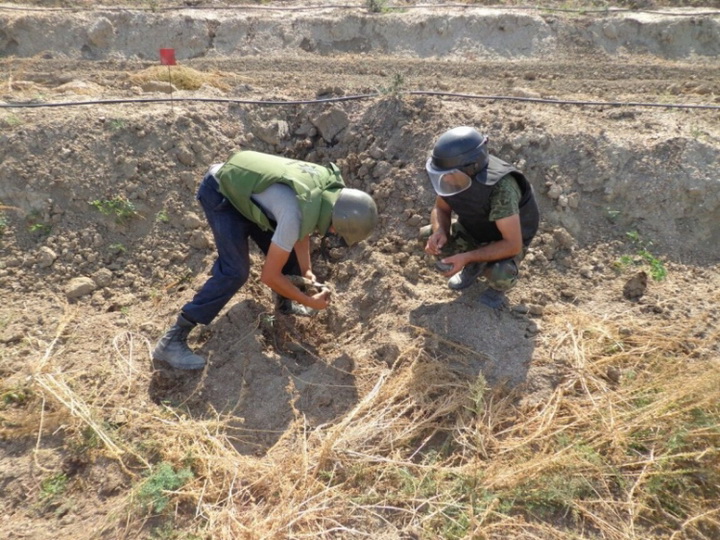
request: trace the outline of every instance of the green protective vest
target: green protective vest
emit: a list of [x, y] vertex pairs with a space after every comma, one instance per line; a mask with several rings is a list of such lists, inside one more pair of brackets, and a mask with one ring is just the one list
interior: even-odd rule
[[241, 151], [231, 156], [215, 175], [219, 184], [220, 191], [241, 214], [265, 230], [275, 230], [273, 225], [260, 207], [251, 200], [251, 195], [263, 191], [273, 184], [280, 183], [287, 185], [295, 191], [302, 215], [300, 231], [300, 238], [317, 231], [324, 236], [331, 224], [333, 206], [345, 185], [338, 168], [332, 163], [327, 166], [251, 151]]

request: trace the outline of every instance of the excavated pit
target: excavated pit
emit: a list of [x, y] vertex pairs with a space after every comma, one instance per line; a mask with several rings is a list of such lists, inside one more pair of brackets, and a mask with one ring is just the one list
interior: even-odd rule
[[[20, 10], [0, 8], [0, 64], [3, 74], [0, 116], [0, 288], [0, 341], [5, 349], [2, 377], [11, 386], [39, 369], [63, 374], [83, 398], [97, 406], [108, 422], [168, 407], [201, 422], [230, 414], [229, 441], [242, 455], [264, 457], [300, 415], [309, 429], [341, 421], [363, 397], [374, 372], [391, 369], [414, 346], [443, 361], [464, 378], [483, 376], [491, 386], [518, 388], [528, 402], [542, 400], [563, 376], [544, 335], [547, 316], [570, 308], [617, 317], [628, 314], [656, 325], [718, 311], [710, 292], [717, 290], [720, 235], [720, 17], [686, 9], [649, 13], [563, 14], [558, 12], [430, 8], [372, 15], [361, 9], [259, 10]], [[348, 185], [371, 192], [378, 204], [380, 224], [371, 239], [346, 251], [314, 241], [313, 265], [318, 278], [332, 282], [338, 293], [331, 309], [308, 321], [273, 314], [271, 294], [258, 280], [262, 260], [256, 252], [250, 281], [212, 324], [195, 333], [190, 343], [210, 361], [203, 373], [180, 373], [152, 362], [148, 351], [206, 277], [214, 259], [213, 240], [194, 195], [205, 169], [241, 147], [312, 161], [337, 163]], [[438, 134], [456, 125], [473, 125], [489, 134], [491, 152], [521, 168], [535, 186], [543, 222], [506, 309], [495, 312], [478, 305], [481, 284], [461, 293], [450, 292], [424, 252], [417, 229], [427, 223], [434, 196], [422, 167]], [[157, 65], [159, 48], [176, 50], [176, 74], [186, 66], [209, 76], [197, 91], [140, 82], [134, 77]], [[658, 266], [668, 274], [631, 299], [622, 293], [638, 271], [653, 272]], [[19, 449], [9, 461], [21, 470], [29, 466], [32, 452]], [[105, 204], [120, 199], [130, 212], [123, 217]]]
[[[703, 266], [718, 262], [720, 204], [718, 110], [717, 17], [625, 13], [580, 19], [532, 12], [415, 10], [378, 16], [355, 11], [179, 10], [159, 13], [110, 8], [85, 11], [4, 11], [0, 31], [4, 63], [11, 78], [6, 86], [5, 105], [29, 97], [33, 103], [67, 103], [63, 108], [3, 108], [1, 201], [7, 205], [0, 279], [13, 298], [4, 308], [14, 310], [30, 295], [48, 313], [56, 300], [69, 296], [86, 315], [87, 335], [101, 342], [128, 310], [140, 313], [140, 334], [151, 343], [204, 279], [213, 259], [212, 239], [193, 196], [205, 168], [243, 147], [319, 162], [336, 161], [350, 186], [368, 191], [376, 197], [382, 220], [372, 240], [344, 253], [318, 247], [314, 265], [320, 278], [334, 282], [340, 294], [333, 309], [312, 322], [271, 322], [269, 293], [258, 284], [257, 267], [236, 302], [197, 339], [200, 352], [210, 358], [210, 375], [200, 381], [160, 369], [152, 374], [148, 393], [154, 402], [198, 396], [195, 412], [233, 408], [249, 434], [272, 421], [272, 435], [241, 437], [243, 452], [271, 446], [292, 416], [286, 388], [290, 380], [314, 381], [296, 388], [310, 418], [321, 424], [342, 415], [357, 399], [352, 366], [363, 357], [390, 362], [421, 327], [477, 351], [465, 369], [483, 374], [491, 384], [520, 385], [528, 381], [538, 323], [525, 312], [540, 313], [554, 301], [602, 298], [614, 278], [618, 258], [645, 250], [660, 261]], [[512, 304], [532, 307], [492, 314], [477, 309], [475, 288], [463, 295], [449, 294], [424, 253], [416, 231], [426, 222], [434, 196], [424, 176], [423, 161], [439, 132], [464, 123], [489, 132], [492, 152], [522, 169], [534, 185], [542, 211], [542, 229], [525, 264], [523, 281], [512, 294]], [[180, 65], [219, 75], [228, 82], [194, 91], [175, 89], [170, 96], [139, 87], [132, 77], [157, 63], [158, 49], [173, 46]], [[98, 211], [99, 203], [125, 198], [136, 210], [131, 219], [115, 219]], [[682, 105], [669, 108], [610, 104], [619, 102], [652, 103], [665, 100]], [[194, 98], [238, 99], [238, 103], [193, 102]], [[49, 331], [57, 322], [49, 318], [31, 332]], [[77, 279], [88, 279], [87, 292], [77, 293]], [[82, 360], [96, 346], [89, 343], [78, 351]], [[138, 370], [146, 372], [147, 357], [138, 359]], [[348, 389], [327, 397], [328, 388]], [[238, 403], [238, 381], [246, 390]]]

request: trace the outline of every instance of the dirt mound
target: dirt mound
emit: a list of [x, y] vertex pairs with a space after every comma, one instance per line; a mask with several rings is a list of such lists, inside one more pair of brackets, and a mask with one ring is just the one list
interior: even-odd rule
[[[221, 489], [240, 493], [237, 505], [258, 508], [291, 487], [264, 483], [282, 462], [301, 468], [303, 443], [320, 448], [318, 462], [326, 466], [331, 451], [362, 454], [368, 441], [382, 438], [382, 429], [363, 439], [362, 418], [386, 425], [381, 403], [398, 419], [413, 418], [424, 449], [438, 450], [442, 421], [480, 405], [442, 401], [468, 384], [510, 395], [520, 411], [548, 405], [581, 365], [573, 359], [601, 320], [618, 326], [617, 347], [668, 328], [666, 349], [701, 362], [717, 357], [720, 242], [720, 109], [720, 28], [717, 15], [625, 12], [602, 16], [535, 11], [457, 10], [434, 7], [382, 14], [326, 9], [313, 11], [119, 10], [0, 12], [0, 62], [8, 78], [0, 83], [0, 286], [4, 291], [0, 314], [3, 456], [0, 467], [7, 534], [20, 537], [120, 537], [128, 499], [142, 500], [138, 473], [171, 458], [212, 479], [215, 471], [232, 466], [246, 476]], [[380, 224], [370, 240], [345, 250], [315, 239], [312, 265], [320, 280], [331, 282], [337, 293], [332, 308], [307, 321], [273, 313], [271, 293], [259, 283], [259, 254], [247, 284], [215, 321], [190, 342], [210, 363], [202, 373], [179, 373], [150, 361], [150, 348], [205, 279], [214, 259], [213, 240], [193, 195], [206, 168], [242, 147], [315, 162], [336, 162], [349, 186], [369, 191], [379, 204]], [[492, 153], [519, 166], [532, 182], [541, 206], [542, 224], [507, 308], [494, 312], [478, 303], [482, 285], [452, 293], [423, 252], [417, 229], [427, 223], [434, 195], [424, 173], [425, 157], [439, 133], [456, 125], [473, 125], [489, 133]], [[179, 493], [175, 514], [178, 530], [202, 515], [208, 535], [223, 536], [202, 513], [203, 497], [183, 499], [179, 484], [162, 493]], [[162, 47], [175, 47], [181, 65], [167, 68], [167, 81], [141, 79]], [[346, 525], [401, 538], [413, 532], [388, 514], [375, 524]], [[258, 524], [221, 515], [227, 537], [263, 537]], [[299, 508], [288, 503], [288, 518], [261, 522], [276, 537], [288, 537]], [[171, 74], [185, 66], [208, 79], [185, 91]], [[53, 496], [50, 479], [72, 484], [68, 501]], [[160, 521], [137, 522], [127, 529], [159, 535]], [[610, 382], [621, 375], [600, 363], [593, 366]], [[382, 439], [379, 454], [392, 461], [396, 448]], [[419, 401], [411, 406], [403, 401], [414, 390]]]

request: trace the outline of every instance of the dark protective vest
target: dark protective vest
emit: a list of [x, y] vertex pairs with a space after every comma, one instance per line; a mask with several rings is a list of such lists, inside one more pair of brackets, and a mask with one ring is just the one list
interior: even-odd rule
[[333, 206], [345, 186], [339, 170], [333, 163], [326, 166], [253, 151], [240, 151], [233, 155], [215, 174], [221, 192], [239, 212], [264, 230], [273, 230], [274, 226], [259, 206], [250, 199], [252, 195], [263, 191], [273, 184], [280, 183], [287, 185], [295, 191], [302, 215], [300, 238], [317, 231], [324, 236], [330, 226]]
[[517, 182], [521, 191], [519, 206], [523, 243], [526, 248], [537, 232], [539, 224], [539, 211], [532, 186], [523, 174], [513, 166], [491, 155], [488, 166], [476, 175], [473, 180], [470, 188], [458, 194], [447, 197], [442, 197], [458, 216], [458, 222], [472, 235], [476, 242], [483, 243], [501, 240], [502, 236], [494, 222], [488, 220], [490, 209], [490, 198], [493, 190], [498, 181], [507, 174], [511, 174]]

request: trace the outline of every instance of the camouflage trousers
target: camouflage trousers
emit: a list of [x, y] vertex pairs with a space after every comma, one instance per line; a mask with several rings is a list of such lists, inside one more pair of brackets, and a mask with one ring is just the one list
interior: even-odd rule
[[[518, 282], [519, 266], [528, 251], [524, 245], [522, 252], [515, 257], [484, 263], [485, 267], [481, 275], [484, 277], [489, 287], [501, 291], [508, 291]], [[449, 238], [447, 243], [442, 249], [439, 259], [474, 250], [486, 244], [476, 242], [472, 237], [457, 221], [453, 221]], [[419, 238], [426, 240], [432, 234], [431, 225], [421, 227]]]

